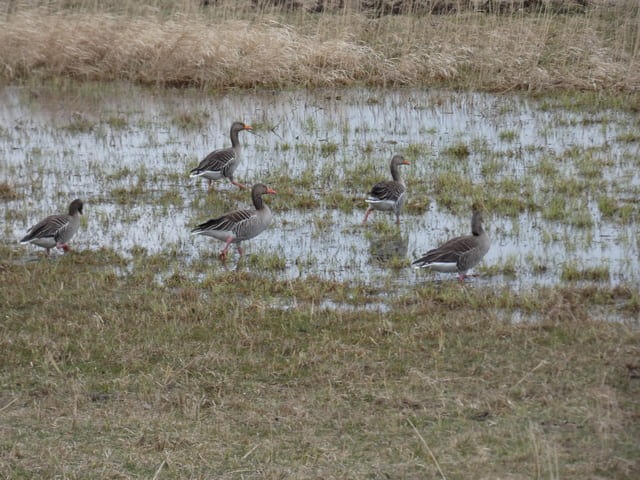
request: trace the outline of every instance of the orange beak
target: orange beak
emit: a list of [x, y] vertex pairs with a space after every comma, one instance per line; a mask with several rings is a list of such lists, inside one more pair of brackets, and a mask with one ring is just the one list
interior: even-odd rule
[[267, 194], [276, 194], [277, 192], [268, 187], [267, 188]]
[[252, 127], [246, 124], [244, 124], [244, 129], [247, 130], [252, 130]]

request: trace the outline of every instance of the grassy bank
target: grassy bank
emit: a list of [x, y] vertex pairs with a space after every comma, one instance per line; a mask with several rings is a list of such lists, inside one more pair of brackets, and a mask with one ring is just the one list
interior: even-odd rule
[[[637, 316], [640, 302], [636, 288], [601, 289], [594, 287], [540, 288], [518, 297], [507, 290], [486, 291], [452, 282], [428, 285], [388, 301], [392, 309], [386, 314], [360, 307], [378, 302], [385, 286], [351, 285], [322, 281], [264, 281], [269, 272], [234, 272], [193, 280], [180, 273], [181, 258], [135, 256], [133, 273], [122, 276], [118, 269], [126, 262], [110, 250], [73, 252], [61, 258], [19, 265], [11, 250], [2, 250], [0, 300], [2, 306], [0, 373], [0, 473], [3, 478], [494, 478], [634, 478], [640, 470], [638, 461], [640, 370], [637, 328], [607, 320], [605, 311]], [[164, 285], [153, 280], [158, 267], [177, 271]], [[346, 306], [339, 309], [324, 307], [318, 299]]]
[[417, 7], [413, 15], [374, 16], [370, 11], [356, 8], [332, 9], [317, 14], [301, 8], [291, 10], [269, 6], [258, 7], [252, 3], [220, 2], [205, 8], [198, 1], [166, 2], [159, 1], [110, 3], [85, 1], [72, 2], [52, 1], [39, 9], [18, 0], [5, 3], [0, 28], [0, 78], [7, 82], [63, 76], [95, 80], [126, 79], [137, 83], [174, 86], [195, 85], [210, 89], [266, 87], [290, 87], [363, 84], [374, 85], [433, 85], [501, 91], [514, 89], [539, 91], [557, 89], [637, 91], [640, 84], [638, 25], [640, 10], [634, 0], [591, 1], [584, 12], [567, 14], [544, 8], [515, 9], [503, 14], [466, 9], [444, 15], [427, 13]]

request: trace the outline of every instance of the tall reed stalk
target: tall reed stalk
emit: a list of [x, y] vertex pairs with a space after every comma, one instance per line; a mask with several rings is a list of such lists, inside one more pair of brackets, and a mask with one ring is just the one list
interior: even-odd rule
[[7, 82], [60, 76], [107, 81], [117, 79], [156, 85], [190, 85], [208, 88], [322, 86], [359, 84], [378, 85], [439, 85], [501, 91], [512, 89], [530, 90], [567, 89], [633, 91], [640, 89], [639, 35], [640, 9], [633, 0], [620, 0], [606, 3], [594, 0], [579, 13], [558, 13], [558, 8], [510, 8], [506, 13], [493, 13], [489, 10], [499, 2], [487, 2], [485, 10], [459, 7], [467, 2], [452, 2], [451, 14], [435, 14], [428, 9], [438, 2], [410, 2], [404, 10], [408, 15], [380, 15], [360, 2], [325, 3], [326, 8], [320, 14], [303, 7], [292, 8], [265, 1], [220, 1], [206, 7], [196, 0], [124, 2], [54, 0], [39, 4], [17, 0], [6, 3], [0, 26], [0, 78]]

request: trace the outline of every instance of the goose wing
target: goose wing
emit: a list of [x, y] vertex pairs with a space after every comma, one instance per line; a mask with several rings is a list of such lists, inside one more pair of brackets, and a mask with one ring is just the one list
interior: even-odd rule
[[401, 194], [405, 191], [405, 187], [401, 183], [394, 181], [382, 181], [377, 183], [373, 186], [371, 190], [370, 195], [381, 200], [395, 200], [399, 198]]
[[476, 248], [477, 244], [477, 239], [472, 236], [466, 236], [462, 237], [457, 237], [446, 242], [437, 248], [430, 250], [422, 257], [414, 262], [415, 263], [424, 264], [437, 262], [440, 263], [457, 263], [461, 255], [462, 255]]
[[191, 170], [191, 173], [199, 173], [207, 171], [223, 171], [229, 164], [233, 162], [236, 156], [235, 152], [233, 148], [226, 148], [213, 151], [203, 159], [197, 167]]
[[225, 214], [221, 216], [207, 221], [196, 226], [192, 231], [193, 233], [204, 232], [208, 230], [229, 231], [237, 232], [238, 229], [255, 215], [255, 210], [237, 210]]
[[27, 232], [27, 235], [20, 242], [28, 242], [34, 239], [38, 239], [52, 237], [57, 241], [62, 236], [70, 224], [71, 216], [62, 214], [60, 215], [54, 215], [47, 217], [43, 220], [30, 228]]

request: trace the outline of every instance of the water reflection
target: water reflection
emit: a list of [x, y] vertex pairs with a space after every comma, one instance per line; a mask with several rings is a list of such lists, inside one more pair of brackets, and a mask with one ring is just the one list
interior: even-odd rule
[[384, 234], [380, 236], [373, 234], [369, 236], [369, 251], [372, 259], [382, 265], [386, 265], [392, 260], [406, 258], [408, 249], [409, 239], [407, 235], [403, 236], [401, 232], [398, 232], [394, 234]]
[[[621, 112], [606, 112], [606, 129], [591, 113], [543, 108], [535, 101], [522, 97], [411, 89], [304, 90], [284, 92], [249, 92], [212, 97], [195, 90], [157, 92], [127, 86], [93, 100], [29, 94], [30, 90], [10, 86], [0, 89], [0, 181], [12, 186], [17, 197], [3, 200], [3, 238], [16, 242], [28, 227], [51, 212], [65, 209], [71, 198], [87, 198], [85, 222], [71, 244], [72, 249], [113, 248], [127, 255], [140, 248], [152, 255], [178, 250], [188, 265], [204, 257], [216, 269], [225, 267], [212, 261], [212, 250], [219, 250], [218, 242], [195, 241], [188, 232], [196, 222], [226, 210], [250, 207], [250, 198], [240, 196], [234, 186], [218, 182], [215, 192], [207, 194], [201, 182], [188, 176], [188, 171], [213, 149], [228, 144], [228, 122], [241, 118], [259, 131], [259, 136], [246, 135], [242, 140], [244, 160], [234, 175], [242, 183], [266, 182], [276, 190], [289, 188], [309, 200], [306, 208], [296, 208], [273, 198], [274, 222], [264, 234], [246, 244], [246, 253], [271, 251], [285, 259], [286, 266], [275, 273], [289, 279], [307, 275], [338, 280], [376, 282], [387, 280], [390, 266], [394, 267], [394, 281], [410, 286], [433, 278], [401, 266], [453, 236], [467, 232], [470, 212], [455, 212], [423, 193], [425, 214], [405, 207], [399, 233], [382, 233], [373, 225], [361, 226], [370, 180], [361, 177], [371, 171], [376, 179], [388, 177], [388, 159], [397, 152], [413, 152], [415, 160], [405, 174], [411, 202], [420, 188], [429, 193], [445, 168], [476, 185], [501, 179], [505, 185], [526, 185], [540, 208], [506, 217], [488, 211], [484, 219], [493, 244], [476, 273], [485, 274], [483, 281], [509, 284], [517, 291], [538, 283], [558, 284], [565, 264], [588, 268], [607, 265], [611, 284], [640, 281], [640, 222], [634, 217], [624, 223], [600, 211], [599, 194], [614, 189], [634, 198], [640, 181], [638, 143], [615, 140], [619, 134], [637, 129], [637, 120]], [[554, 194], [540, 171], [554, 168], [558, 177], [575, 178], [590, 174], [584, 158], [602, 155], [598, 173], [601, 190], [592, 192], [583, 208], [588, 221], [582, 226], [540, 215]], [[458, 142], [471, 147], [468, 156], [459, 158], [442, 154]], [[586, 155], [567, 156], [576, 146], [594, 149]], [[341, 198], [353, 199], [359, 206], [351, 209], [340, 206]], [[239, 268], [253, 268], [245, 259], [233, 259]], [[294, 183], [298, 178], [309, 178], [310, 187]], [[334, 189], [342, 196], [327, 200]], [[392, 224], [392, 217], [375, 220]], [[33, 254], [25, 247], [25, 258]]]

